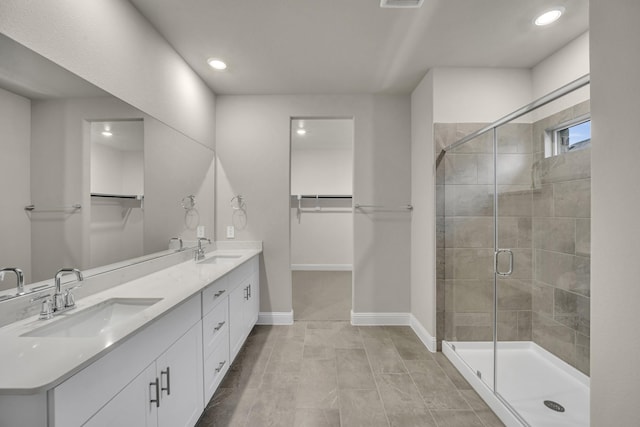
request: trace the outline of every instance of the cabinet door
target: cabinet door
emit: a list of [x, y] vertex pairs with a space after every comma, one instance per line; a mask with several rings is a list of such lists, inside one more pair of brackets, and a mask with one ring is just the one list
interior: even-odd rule
[[246, 286], [243, 282], [233, 290], [229, 295], [229, 341], [230, 345], [229, 349], [230, 353], [230, 359], [232, 362], [243, 344], [245, 326], [245, 317], [244, 313], [247, 293]]
[[156, 390], [156, 367], [154, 362], [122, 390], [105, 406], [83, 425], [87, 427], [110, 427], [114, 426], [127, 427], [153, 427], [157, 426], [157, 404], [151, 400], [158, 399], [159, 387]]
[[158, 427], [189, 427], [194, 426], [203, 411], [203, 381], [202, 340], [202, 325], [199, 321], [184, 335], [156, 360], [157, 370], [156, 374], [160, 381], [160, 406], [158, 410]]
[[249, 298], [248, 302], [246, 323], [247, 321], [247, 335], [256, 323], [258, 319], [260, 302], [259, 287], [259, 272], [254, 272], [250, 278], [249, 284], [250, 286]]

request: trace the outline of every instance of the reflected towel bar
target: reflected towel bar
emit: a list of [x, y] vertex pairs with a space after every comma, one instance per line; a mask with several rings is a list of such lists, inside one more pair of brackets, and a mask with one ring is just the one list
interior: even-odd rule
[[413, 211], [413, 206], [409, 204], [405, 205], [397, 206], [375, 205], [371, 205], [355, 204], [354, 207], [356, 209], [374, 209], [389, 211]]
[[33, 204], [24, 207], [24, 210], [30, 212], [34, 211], [49, 212], [57, 212], [70, 211], [68, 210], [75, 211], [81, 209], [81, 204], [75, 204], [68, 206], [46, 207], [37, 207]]

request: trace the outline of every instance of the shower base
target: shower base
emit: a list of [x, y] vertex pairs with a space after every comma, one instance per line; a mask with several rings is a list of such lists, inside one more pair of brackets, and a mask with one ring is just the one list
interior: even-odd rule
[[[498, 342], [497, 367], [498, 376], [497, 395], [493, 391], [493, 342], [451, 342], [443, 341], [442, 348], [445, 355], [507, 426], [519, 427], [525, 425], [536, 427], [579, 427], [589, 426], [589, 378], [585, 375], [533, 342]], [[504, 400], [521, 416], [521, 420], [509, 410]], [[554, 403], [560, 404], [564, 412], [558, 412], [559, 408]]]

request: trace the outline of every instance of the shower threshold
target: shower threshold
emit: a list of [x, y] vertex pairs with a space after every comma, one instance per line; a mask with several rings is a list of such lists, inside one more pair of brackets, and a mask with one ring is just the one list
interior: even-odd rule
[[[493, 393], [493, 342], [451, 342], [443, 341], [442, 351], [504, 423], [508, 426], [518, 427], [525, 425], [536, 427], [582, 427], [589, 426], [589, 377], [574, 368], [533, 342], [498, 342], [498, 352], [496, 360], [498, 376], [497, 395]], [[504, 405], [503, 400], [509, 403], [524, 421], [524, 423]]]

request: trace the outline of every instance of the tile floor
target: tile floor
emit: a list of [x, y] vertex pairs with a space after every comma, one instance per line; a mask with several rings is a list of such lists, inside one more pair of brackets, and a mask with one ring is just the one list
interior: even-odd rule
[[438, 427], [490, 427], [503, 425], [443, 355], [429, 353], [409, 327], [355, 327], [346, 322], [296, 322], [291, 326], [256, 326], [199, 421], [196, 427], [229, 426], [257, 427], [322, 426], [410, 427], [415, 426]]
[[293, 308], [295, 320], [350, 320], [352, 288], [352, 271], [292, 271]]

